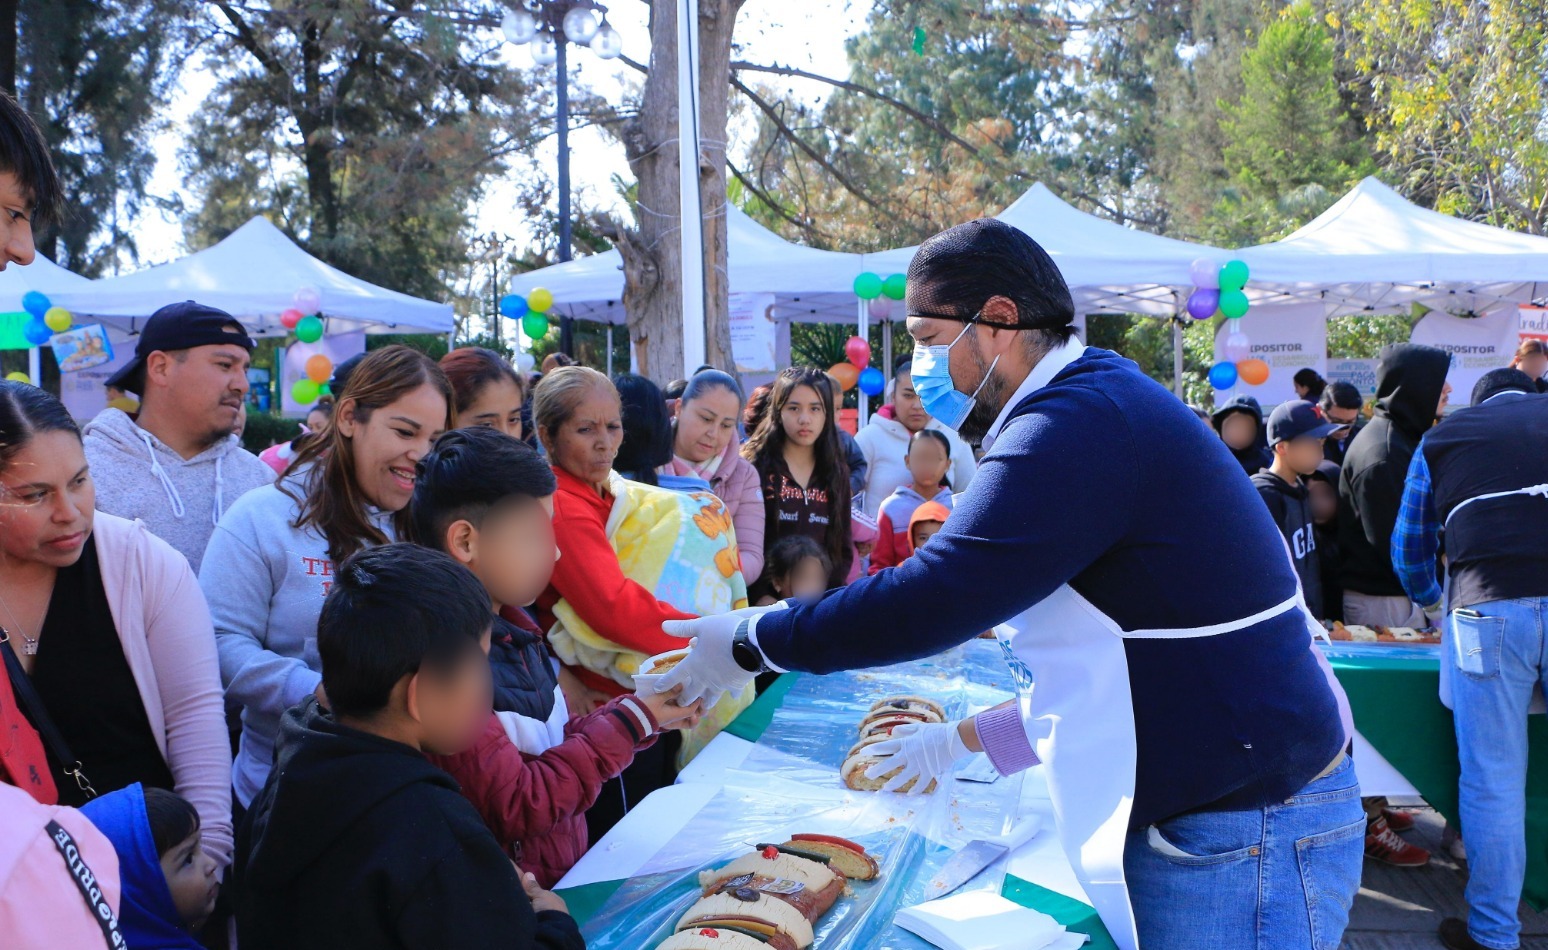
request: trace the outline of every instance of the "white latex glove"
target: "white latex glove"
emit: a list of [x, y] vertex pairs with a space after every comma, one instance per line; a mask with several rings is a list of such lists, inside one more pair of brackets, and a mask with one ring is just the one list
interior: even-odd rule
[[872, 766], [865, 773], [867, 778], [877, 779], [901, 767], [900, 771], [887, 782], [881, 790], [887, 792], [897, 791], [913, 779], [914, 784], [907, 794], [915, 795], [922, 794], [932, 781], [944, 778], [957, 761], [972, 755], [959, 734], [959, 722], [948, 723], [906, 724], [896, 727], [888, 740], [873, 745], [866, 750], [868, 754], [885, 758], [882, 762]]
[[664, 621], [662, 631], [671, 636], [691, 638], [688, 656], [653, 685], [656, 692], [665, 692], [681, 684], [683, 690], [677, 702], [686, 707], [698, 700], [704, 700], [704, 711], [708, 712], [724, 693], [738, 693], [754, 680], [756, 674], [743, 669], [733, 657], [732, 646], [736, 631], [742, 621], [774, 610], [783, 609], [783, 604], [746, 608], [729, 613], [680, 621]]

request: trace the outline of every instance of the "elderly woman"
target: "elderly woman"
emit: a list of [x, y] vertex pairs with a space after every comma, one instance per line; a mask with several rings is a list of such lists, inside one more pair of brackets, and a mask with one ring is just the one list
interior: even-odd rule
[[742, 412], [741, 390], [734, 377], [714, 369], [701, 372], [690, 379], [678, 402], [674, 423], [672, 459], [660, 469], [661, 476], [696, 477], [707, 481], [712, 491], [724, 502], [734, 524], [743, 576], [751, 581], [761, 576], [764, 560], [765, 513], [757, 468], [741, 456], [737, 425]]
[[231, 858], [230, 756], [211, 618], [187, 560], [139, 524], [95, 511], [95, 492], [78, 429], [60, 400], [32, 385], [0, 380], [0, 623], [9, 690], [25, 722], [0, 715], [11, 751], [0, 762], [0, 780], [20, 786], [41, 803], [80, 806], [90, 797], [136, 783], [174, 791], [192, 803], [200, 817], [204, 849], [223, 866]]
[[[684, 648], [687, 641], [661, 632], [663, 622], [729, 611], [746, 603], [746, 586], [739, 568], [734, 530], [726, 505], [710, 493], [684, 494], [624, 479], [613, 469], [625, 434], [618, 390], [603, 374], [584, 367], [561, 367], [545, 376], [532, 396], [535, 425], [555, 472], [554, 531], [559, 554], [549, 587], [536, 603], [538, 618], [552, 650], [565, 666], [560, 680], [573, 712], [583, 715], [601, 703], [632, 689], [632, 675], [646, 656]], [[604, 787], [587, 820], [593, 842], [623, 814], [629, 804], [674, 780], [677, 768], [725, 722], [710, 718], [690, 733], [669, 732], [652, 748], [639, 753], [620, 781]], [[732, 709], [751, 698], [750, 693], [726, 704]]]

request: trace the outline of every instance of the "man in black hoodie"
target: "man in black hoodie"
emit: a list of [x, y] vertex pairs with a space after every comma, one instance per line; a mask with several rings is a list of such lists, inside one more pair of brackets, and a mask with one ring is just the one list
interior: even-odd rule
[[1273, 460], [1265, 439], [1263, 414], [1259, 402], [1251, 395], [1238, 395], [1229, 400], [1211, 415], [1211, 424], [1249, 477], [1270, 466]]
[[317, 640], [328, 711], [313, 698], [284, 715], [276, 745], [276, 765], [239, 831], [236, 864], [238, 938], [244, 950], [435, 948], [552, 948], [584, 950], [584, 943], [562, 900], [519, 873], [451, 776], [430, 764], [425, 753], [455, 754], [474, 744], [488, 717], [491, 699], [489, 652], [491, 618], [488, 595], [473, 574], [445, 554], [405, 543], [358, 552], [340, 565], [319, 619]]
[[1407, 343], [1384, 346], [1377, 371], [1377, 396], [1372, 419], [1349, 444], [1340, 475], [1339, 536], [1344, 591], [1344, 621], [1351, 624], [1418, 627], [1431, 625], [1422, 608], [1410, 602], [1392, 566], [1390, 549], [1409, 465], [1424, 433], [1433, 426], [1446, 404], [1452, 386], [1445, 380], [1450, 364], [1449, 354], [1439, 348]]

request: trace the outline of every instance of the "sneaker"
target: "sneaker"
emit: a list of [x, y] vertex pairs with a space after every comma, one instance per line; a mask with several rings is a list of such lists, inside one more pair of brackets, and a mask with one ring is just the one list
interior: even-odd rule
[[1445, 918], [1439, 926], [1438, 933], [1442, 943], [1450, 950], [1490, 950], [1471, 937], [1466, 924], [1463, 920], [1456, 918]]
[[1389, 826], [1385, 817], [1380, 817], [1368, 824], [1365, 846], [1365, 857], [1400, 867], [1420, 867], [1426, 865], [1431, 857], [1429, 852], [1404, 840]]
[[1401, 832], [1412, 830], [1415, 824], [1414, 817], [1410, 813], [1387, 808], [1383, 808], [1382, 813], [1392, 831]]

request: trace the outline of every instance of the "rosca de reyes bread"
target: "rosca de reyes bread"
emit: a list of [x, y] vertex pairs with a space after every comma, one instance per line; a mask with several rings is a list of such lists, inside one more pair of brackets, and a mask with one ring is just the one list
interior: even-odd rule
[[751, 901], [727, 892], [718, 892], [700, 899], [680, 918], [677, 927], [677, 931], [728, 928], [762, 936], [771, 950], [806, 950], [815, 940], [812, 923], [792, 904], [764, 893], [754, 893]]
[[[876, 778], [869, 778], [865, 773], [872, 766], [886, 762], [888, 757], [875, 756], [863, 748], [846, 758], [841, 767], [841, 777], [847, 787], [860, 791], [880, 791], [890, 779], [896, 775], [902, 768], [895, 768]], [[918, 779], [912, 779], [894, 791], [905, 792], [911, 791]], [[933, 778], [924, 791], [929, 794], [937, 789], [937, 783]]]
[[827, 857], [831, 868], [848, 879], [866, 881], [875, 879], [880, 873], [878, 862], [860, 845], [845, 838], [826, 835], [802, 833], [793, 835], [782, 847], [806, 851]]
[[657, 950], [769, 950], [770, 945], [769, 938], [761, 934], [724, 927], [701, 927], [688, 930], [679, 931], [657, 946]]
[[759, 850], [741, 857], [721, 868], [700, 873], [699, 882], [705, 895], [728, 894], [745, 902], [762, 895], [776, 898], [794, 907], [809, 921], [815, 921], [833, 905], [845, 887], [845, 877], [829, 866], [827, 858], [812, 852], [810, 857], [797, 855], [774, 845], [765, 845]]
[[900, 697], [879, 702], [862, 718], [859, 727], [860, 736], [878, 732], [888, 733], [896, 726], [909, 723], [941, 723], [946, 720], [939, 706], [933, 702], [915, 697]]

